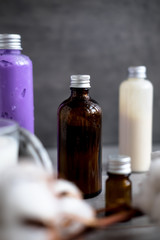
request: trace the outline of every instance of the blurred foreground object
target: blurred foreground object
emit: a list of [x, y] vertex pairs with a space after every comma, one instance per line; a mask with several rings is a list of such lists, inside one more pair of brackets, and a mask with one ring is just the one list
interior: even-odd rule
[[4, 169], [8, 167], [13, 166], [18, 162], [19, 156], [19, 151], [22, 160], [22, 157], [28, 157], [28, 160], [30, 160], [38, 165], [39, 165], [43, 166], [46, 170], [50, 172], [50, 173], [53, 172], [53, 167], [49, 156], [46, 150], [43, 146], [43, 145], [40, 141], [36, 136], [25, 129], [20, 127], [17, 122], [13, 121], [14, 120], [0, 118], [0, 157], [1, 155], [0, 164], [0, 170]]
[[20, 163], [11, 168], [8, 168], [0, 172], [0, 227], [0, 240], [32, 240], [42, 239], [46, 240], [51, 239], [62, 239], [83, 230], [85, 225], [86, 226], [92, 225], [95, 219], [95, 211], [82, 199], [82, 195], [75, 185], [64, 180], [56, 180], [55, 176], [49, 173], [44, 169], [29, 163]]
[[160, 223], [160, 151], [158, 151], [152, 153], [152, 161], [151, 165], [150, 170], [146, 175], [139, 187], [139, 191], [137, 195], [134, 196], [134, 205], [143, 211], [145, 214], [149, 215], [151, 219], [159, 223]]
[[[137, 199], [136, 208], [123, 204], [116, 207], [110, 207], [97, 211], [105, 213], [108, 212], [113, 214], [108, 217], [97, 217], [96, 212], [97, 212], [82, 199], [82, 194], [78, 188], [72, 183], [65, 180], [57, 179], [55, 174], [46, 171], [44, 167], [35, 165], [27, 162], [20, 163], [11, 168], [7, 168], [0, 172], [0, 239], [4, 240], [72, 240], [79, 235], [82, 236], [88, 230], [92, 230], [109, 226], [122, 221], [129, 220], [134, 217], [141, 216], [144, 212], [156, 220], [160, 221], [160, 214], [158, 210], [159, 203], [159, 182], [160, 154], [156, 153], [159, 159], [153, 160], [153, 165], [150, 172], [146, 177], [147, 181], [143, 192], [143, 183], [139, 190], [140, 192]], [[152, 210], [156, 215], [151, 214]], [[158, 184], [154, 185], [154, 181]]]

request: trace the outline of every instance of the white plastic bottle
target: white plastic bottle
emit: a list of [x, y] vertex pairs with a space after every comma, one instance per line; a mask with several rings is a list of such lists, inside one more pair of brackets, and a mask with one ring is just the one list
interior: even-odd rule
[[119, 150], [120, 154], [130, 155], [131, 159], [131, 165], [132, 171], [137, 172], [141, 172], [148, 171], [150, 166], [151, 159], [152, 143], [152, 130], [153, 92], [153, 87], [150, 81], [145, 79], [146, 77], [146, 66], [137, 66], [135, 67], [129, 67], [128, 70], [129, 74], [128, 79], [122, 82], [120, 86], [119, 93]]

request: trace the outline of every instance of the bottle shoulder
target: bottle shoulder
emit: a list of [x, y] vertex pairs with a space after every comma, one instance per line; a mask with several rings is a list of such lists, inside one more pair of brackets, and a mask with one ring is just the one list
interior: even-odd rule
[[152, 85], [151, 81], [150, 81], [147, 79], [136, 79], [133, 78], [125, 80], [120, 84], [120, 90], [125, 89], [153, 89], [153, 85]]
[[119, 184], [122, 183], [120, 184], [125, 183], [127, 185], [131, 183], [130, 176], [130, 174], [121, 175], [121, 174], [108, 173], [107, 176], [108, 174], [108, 178], [106, 180], [106, 184], [109, 183], [116, 182], [114, 183]]
[[95, 114], [100, 115], [102, 114], [102, 110], [98, 103], [94, 100], [91, 98], [82, 98], [84, 99], [73, 98], [69, 97], [69, 98], [65, 100], [59, 105], [58, 110], [59, 113], [68, 114], [84, 115]]
[[130, 177], [131, 174], [129, 173], [121, 174], [110, 172], [109, 171], [107, 172], [108, 178], [121, 179], [125, 179], [126, 177], [126, 179]]
[[30, 58], [27, 56], [23, 54], [17, 54], [11, 53], [13, 54], [9, 54], [3, 53], [5, 54], [0, 54], [0, 67], [5, 67], [18, 66], [22, 66], [27, 65], [32, 66], [32, 62]]
[[77, 98], [72, 98], [70, 97], [68, 98], [62, 102], [59, 106], [59, 108], [71, 107], [72, 108], [87, 107], [95, 107], [100, 110], [101, 110], [101, 108], [97, 101], [93, 100], [95, 99], [89, 98], [85, 98], [81, 99]]
[[58, 107], [58, 112], [64, 109], [68, 108], [70, 100], [70, 97], [61, 102], [59, 106]]

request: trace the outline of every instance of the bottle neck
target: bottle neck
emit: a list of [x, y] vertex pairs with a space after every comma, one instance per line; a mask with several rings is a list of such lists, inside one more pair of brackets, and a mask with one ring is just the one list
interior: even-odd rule
[[108, 172], [107, 171], [107, 175], [112, 178], [118, 179], [122, 179], [127, 178], [130, 176], [130, 173], [123, 174], [119, 174]]
[[19, 54], [17, 55], [21, 54], [21, 50], [19, 50], [13, 49], [15, 50], [11, 49], [0, 49], [0, 55], [9, 54]]
[[128, 77], [128, 79], [126, 80], [131, 81], [138, 81], [147, 80], [145, 78], [141, 78], [135, 77], [136, 78], [132, 77]]
[[87, 88], [70, 88], [71, 90], [71, 97], [82, 98], [89, 98], [89, 89]]

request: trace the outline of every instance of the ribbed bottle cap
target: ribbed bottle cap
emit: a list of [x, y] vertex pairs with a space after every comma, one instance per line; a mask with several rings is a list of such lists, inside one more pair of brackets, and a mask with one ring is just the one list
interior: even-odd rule
[[129, 78], [146, 78], [146, 67], [144, 66], [130, 66], [128, 69]]
[[108, 160], [108, 165], [107, 172], [118, 174], [130, 174], [131, 172], [131, 158], [129, 156], [123, 155], [109, 155]]
[[18, 34], [0, 34], [0, 49], [9, 49], [18, 50], [22, 50], [21, 45], [21, 36]]
[[92, 87], [90, 85], [90, 75], [71, 75], [71, 81], [70, 88], [88, 88]]

